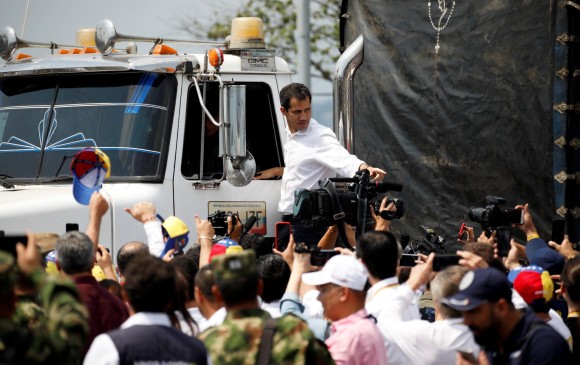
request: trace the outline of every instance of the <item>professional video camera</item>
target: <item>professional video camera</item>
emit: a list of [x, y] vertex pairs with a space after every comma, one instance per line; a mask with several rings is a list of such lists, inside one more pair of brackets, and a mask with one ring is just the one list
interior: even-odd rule
[[[293, 213], [296, 218], [303, 220], [306, 224], [316, 227], [327, 227], [335, 224], [337, 219], [344, 218], [345, 223], [360, 228], [362, 223], [364, 227], [374, 224], [373, 223], [367, 201], [372, 204], [377, 214], [380, 206], [379, 194], [394, 191], [400, 192], [402, 188], [401, 184], [389, 182], [371, 182], [368, 170], [361, 170], [352, 178], [333, 178], [319, 181], [320, 189], [299, 189], [295, 192], [294, 209]], [[385, 219], [401, 218], [403, 211], [403, 203], [401, 199], [392, 200], [401, 210], [394, 213], [383, 212]]]
[[403, 253], [407, 253], [428, 255], [432, 252], [440, 254], [447, 253], [444, 247], [445, 239], [441, 236], [436, 233], [434, 229], [421, 224], [420, 229], [424, 234], [423, 240], [416, 240], [412, 241], [409, 245], [405, 247]]
[[489, 237], [493, 231], [496, 231], [496, 238], [498, 246], [499, 255], [503, 257], [507, 256], [510, 248], [511, 232], [511, 226], [514, 224], [523, 225], [524, 211], [520, 209], [508, 208], [503, 208], [499, 206], [506, 204], [506, 199], [496, 196], [487, 196], [485, 200], [486, 204], [485, 208], [478, 207], [469, 209], [469, 220], [480, 223], [482, 228], [485, 232], [486, 236]]

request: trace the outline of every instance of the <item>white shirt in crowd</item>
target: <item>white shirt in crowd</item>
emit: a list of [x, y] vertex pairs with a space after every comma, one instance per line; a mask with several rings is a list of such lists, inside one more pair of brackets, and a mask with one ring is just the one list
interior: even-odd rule
[[388, 355], [389, 365], [407, 364], [428, 365], [438, 365], [455, 364], [457, 351], [469, 352], [477, 358], [480, 348], [474, 340], [473, 335], [468, 326], [464, 325], [462, 318], [448, 319], [437, 321], [433, 323], [419, 319], [407, 321], [403, 320], [403, 314], [415, 299], [417, 295], [406, 285], [401, 285], [395, 290], [396, 294], [392, 298], [390, 305], [385, 308], [381, 314], [381, 319], [387, 323], [379, 327], [390, 350]]
[[292, 134], [286, 127], [288, 139], [284, 146], [285, 166], [281, 187], [281, 193], [278, 210], [282, 214], [289, 214], [293, 213], [294, 191], [301, 188], [306, 189], [318, 188], [318, 180], [339, 176], [352, 177], [364, 162], [348, 152], [338, 141], [332, 130], [318, 123], [315, 119], [311, 118], [307, 129]]

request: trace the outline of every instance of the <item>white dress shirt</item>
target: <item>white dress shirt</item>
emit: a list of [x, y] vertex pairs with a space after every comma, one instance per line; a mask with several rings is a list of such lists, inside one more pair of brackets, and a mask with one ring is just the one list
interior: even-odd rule
[[199, 323], [200, 333], [204, 331], [209, 328], [221, 325], [224, 322], [227, 312], [225, 308], [226, 307], [222, 307], [216, 311], [210, 318]]
[[288, 139], [284, 146], [284, 153], [285, 167], [281, 187], [281, 195], [278, 210], [281, 214], [293, 214], [294, 191], [301, 188], [308, 189], [318, 188], [318, 180], [339, 176], [352, 177], [364, 162], [348, 152], [338, 141], [332, 130], [319, 124], [315, 119], [311, 118], [307, 129], [291, 134], [287, 127]]
[[457, 351], [472, 353], [476, 359], [480, 349], [475, 342], [471, 331], [463, 322], [463, 318], [446, 319], [432, 323], [421, 319], [407, 321], [403, 321], [403, 313], [415, 299], [415, 293], [406, 285], [402, 285], [397, 288], [390, 304], [381, 314], [382, 318], [388, 325], [379, 326], [381, 331], [388, 346], [390, 357], [388, 357], [389, 365], [406, 364], [429, 365], [438, 365], [455, 364]]
[[163, 237], [161, 222], [158, 220], [152, 220], [143, 224], [144, 228], [147, 238], [147, 246], [148, 244], [150, 254], [158, 258], [163, 251], [165, 247], [165, 243]]
[[[385, 314], [393, 304], [394, 298], [398, 295], [397, 290], [399, 286], [397, 277], [390, 277], [382, 280], [374, 284], [367, 293], [365, 308], [369, 314], [373, 315], [377, 321], [377, 326], [383, 335], [387, 354], [387, 359], [389, 364], [400, 364], [404, 363], [405, 359], [400, 352], [395, 349], [387, 340], [383, 331], [384, 328], [388, 328], [391, 324]], [[415, 297], [414, 301], [406, 306], [402, 311], [402, 320], [420, 320], [420, 314], [418, 309], [417, 298]]]

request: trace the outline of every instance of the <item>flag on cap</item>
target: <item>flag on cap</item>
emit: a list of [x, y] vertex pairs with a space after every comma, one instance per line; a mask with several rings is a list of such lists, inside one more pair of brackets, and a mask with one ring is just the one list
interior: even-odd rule
[[100, 190], [104, 179], [110, 175], [110, 161], [108, 156], [100, 150], [94, 147], [90, 147], [82, 150], [76, 154], [71, 164], [71, 170], [73, 177], [73, 195], [76, 201], [83, 205], [88, 205], [93, 192]]

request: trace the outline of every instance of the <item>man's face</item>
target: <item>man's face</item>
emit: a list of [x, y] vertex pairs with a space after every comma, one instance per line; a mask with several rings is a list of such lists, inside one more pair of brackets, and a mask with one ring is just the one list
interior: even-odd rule
[[340, 299], [342, 292], [342, 287], [331, 283], [321, 285], [316, 287], [319, 291], [318, 300], [320, 301], [324, 309], [325, 316], [332, 321], [340, 319], [336, 313], [336, 311], [341, 304]]
[[290, 106], [288, 109], [281, 107], [280, 109], [287, 119], [289, 129], [291, 133], [307, 129], [311, 118], [311, 103], [308, 97], [302, 100], [297, 99], [293, 97], [290, 101]]
[[496, 303], [486, 303], [472, 310], [463, 312], [464, 323], [469, 327], [473, 334], [475, 340], [479, 345], [484, 346], [493, 344], [498, 341], [500, 325], [501, 325], [495, 312]]

